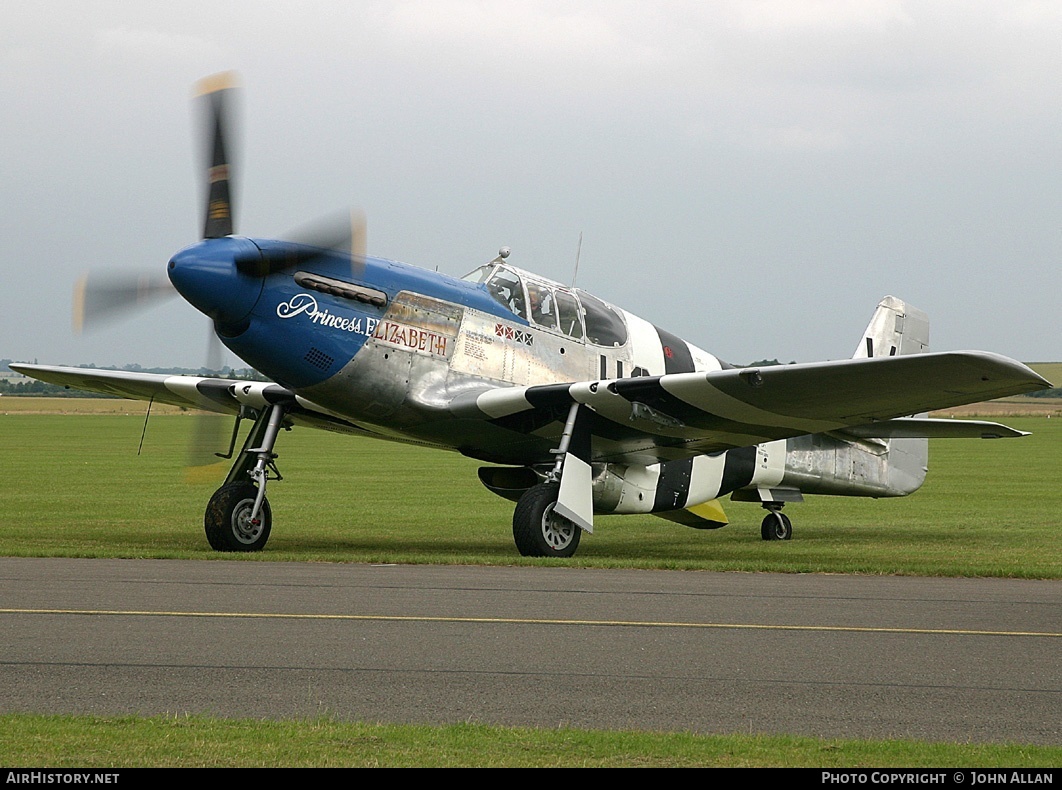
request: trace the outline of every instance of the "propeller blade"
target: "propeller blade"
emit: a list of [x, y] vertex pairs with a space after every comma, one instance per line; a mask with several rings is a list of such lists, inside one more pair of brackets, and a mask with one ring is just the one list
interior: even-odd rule
[[196, 95], [204, 105], [205, 158], [207, 182], [207, 199], [202, 238], [218, 238], [234, 234], [232, 183], [232, 151], [229, 146], [234, 99], [238, 84], [235, 72], [224, 72], [203, 79], [196, 85]]
[[[203, 411], [194, 415], [194, 424], [188, 452], [185, 474], [186, 482], [215, 482], [223, 478], [226, 468], [226, 463], [217, 453], [224, 453], [227, 448], [231, 418], [219, 414]], [[222, 344], [211, 326], [208, 337], [207, 358], [205, 367], [207, 376], [220, 376], [222, 371]]]
[[132, 274], [95, 274], [83, 276], [77, 283], [74, 290], [72, 322], [75, 332], [80, 333], [86, 329], [95, 329], [109, 322], [138, 311], [176, 295], [176, 292], [166, 275]]
[[269, 242], [263, 241], [253, 255], [237, 260], [237, 266], [243, 273], [260, 277], [304, 266], [322, 257], [340, 255], [349, 257], [352, 274], [356, 279], [363, 275], [366, 258], [367, 236], [367, 224], [364, 212], [360, 210], [353, 210], [348, 214], [324, 219], [302, 227], [287, 235], [285, 241]]
[[352, 274], [357, 280], [364, 275], [364, 269], [367, 256], [367, 219], [365, 213], [360, 210], [351, 210], [351, 264]]

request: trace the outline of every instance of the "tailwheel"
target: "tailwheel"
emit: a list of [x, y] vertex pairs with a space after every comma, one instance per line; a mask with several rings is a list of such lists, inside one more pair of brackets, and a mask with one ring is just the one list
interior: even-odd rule
[[793, 528], [790, 519], [779, 510], [771, 509], [761, 523], [761, 536], [763, 540], [791, 540]]
[[553, 483], [542, 483], [527, 490], [519, 500], [513, 516], [513, 535], [518, 550], [522, 556], [570, 558], [578, 548], [582, 529], [570, 521], [555, 513], [560, 485]]
[[212, 496], [205, 511], [204, 524], [207, 538], [213, 550], [229, 552], [246, 552], [259, 551], [266, 545], [271, 529], [271, 510], [267, 499], [263, 496], [256, 516], [254, 512], [260, 489], [248, 482], [239, 482], [222, 486]]

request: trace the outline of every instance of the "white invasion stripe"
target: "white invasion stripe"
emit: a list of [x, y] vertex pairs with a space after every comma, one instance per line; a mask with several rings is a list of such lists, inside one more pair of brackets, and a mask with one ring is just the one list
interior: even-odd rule
[[237, 402], [233, 400], [233, 408], [226, 408], [220, 403], [203, 395], [197, 388], [197, 384], [208, 379], [203, 377], [183, 376], [169, 376], [162, 382], [167, 389], [197, 407], [207, 410], [226, 414], [233, 413]]
[[230, 390], [235, 398], [241, 403], [256, 408], [264, 408], [269, 406], [270, 404], [265, 395], [265, 391], [270, 387], [277, 387], [271, 382], [248, 382], [236, 385]]
[[630, 332], [633, 361], [633, 366], [645, 368], [651, 376], [662, 375], [666, 372], [663, 351], [659, 335], [655, 327], [647, 321], [626, 311], [623, 311]]
[[476, 398], [476, 407], [493, 420], [533, 408], [525, 396], [527, 387], [514, 387], [493, 389], [483, 393]]
[[701, 373], [684, 373], [665, 376], [660, 379], [660, 385], [664, 390], [691, 405], [704, 411], [726, 419], [752, 426], [756, 425], [791, 428], [809, 433], [816, 433], [841, 428], [845, 423], [830, 421], [805, 419], [776, 414], [750, 405], [719, 390]]
[[629, 423], [631, 414], [631, 402], [616, 393], [609, 391], [606, 382], [580, 382], [571, 386], [570, 392], [574, 400], [591, 407], [595, 412], [609, 419], [622, 424]]
[[647, 466], [631, 465], [622, 470], [622, 482], [619, 499], [613, 512], [619, 514], [650, 513], [655, 502], [656, 489], [659, 482], [661, 465], [658, 463]]
[[687, 342], [686, 344], [690, 351], [696, 371], [717, 371], [722, 370], [722, 364], [718, 358], [694, 345]]
[[690, 507], [710, 501], [717, 497], [721, 486], [725, 463], [725, 453], [714, 456], [698, 456], [694, 458], [689, 487], [688, 497], [684, 507]]

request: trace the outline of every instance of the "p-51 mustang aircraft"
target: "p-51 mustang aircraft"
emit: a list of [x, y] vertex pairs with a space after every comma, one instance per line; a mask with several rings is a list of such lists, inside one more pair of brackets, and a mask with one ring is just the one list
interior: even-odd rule
[[[718, 528], [728, 523], [719, 498], [758, 502], [767, 510], [760, 533], [767, 540], [789, 540], [793, 525], [781, 508], [809, 494], [885, 497], [909, 495], [925, 480], [929, 437], [998, 437], [1023, 435], [993, 422], [928, 419], [928, 411], [1050, 387], [1046, 380], [1015, 360], [980, 351], [928, 353], [928, 316], [893, 296], [882, 299], [850, 360], [741, 369], [596, 296], [512, 267], [506, 251], [461, 279], [363, 254], [364, 232], [357, 222], [340, 237], [286, 242], [234, 235], [226, 123], [233, 85], [226, 75], [202, 82], [201, 100], [208, 109], [208, 193], [202, 240], [174, 254], [166, 269], [172, 288], [210, 319], [221, 343], [272, 381], [264, 382], [20, 364], [11, 367], [29, 376], [70, 387], [234, 415], [233, 447], [241, 419], [254, 421], [224, 483], [212, 496], [204, 513], [207, 541], [218, 551], [255, 551], [264, 548], [272, 527], [266, 484], [278, 478], [275, 448], [280, 429], [304, 426], [455, 451], [485, 462], [478, 475], [489, 491], [516, 502], [513, 521], [514, 542], [522, 555], [568, 557], [576, 551], [583, 531], [592, 532], [595, 514], [649, 513], [695, 528]], [[90, 277], [75, 309], [87, 319], [124, 301], [114, 284], [94, 288]], [[159, 290], [143, 279], [129, 290], [132, 301]]]

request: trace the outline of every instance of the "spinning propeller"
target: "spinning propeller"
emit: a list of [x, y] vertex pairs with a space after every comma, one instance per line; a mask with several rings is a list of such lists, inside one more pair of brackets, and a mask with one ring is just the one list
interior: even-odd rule
[[[73, 323], [76, 331], [98, 328], [115, 319], [152, 306], [179, 293], [211, 318], [217, 328], [223, 325], [230, 295], [224, 287], [214, 288], [213, 276], [220, 285], [254, 291], [254, 281], [305, 265], [322, 256], [349, 256], [352, 273], [357, 279], [363, 271], [366, 245], [366, 223], [363, 213], [356, 211], [340, 219], [334, 218], [305, 227], [282, 241], [235, 238], [232, 128], [238, 84], [235, 72], [224, 72], [197, 82], [194, 101], [201, 119], [202, 162], [204, 205], [201, 241], [173, 255], [167, 270], [130, 274], [90, 274], [79, 280], [74, 293]], [[211, 449], [224, 449], [224, 421], [208, 414], [196, 425], [191, 466], [217, 462]], [[218, 371], [221, 364], [221, 342], [212, 327], [207, 352], [207, 370]]]
[[231, 181], [231, 165], [227, 144], [237, 82], [234, 72], [225, 72], [201, 80], [196, 87], [197, 100], [206, 104], [206, 112], [203, 116], [206, 146], [207, 197], [202, 238], [207, 239], [219, 238], [234, 234]]
[[[195, 101], [201, 116], [203, 192], [206, 198], [203, 212], [202, 239], [205, 243], [233, 236], [235, 232], [232, 126], [238, 85], [234, 72], [226, 72], [205, 78], [196, 84]], [[366, 245], [366, 222], [363, 212], [354, 211], [340, 218], [332, 218], [301, 228], [282, 241], [257, 240], [227, 253], [240, 274], [259, 278], [301, 266], [321, 256], [349, 255], [353, 274], [357, 277], [364, 265]], [[73, 321], [76, 331], [95, 328], [124, 314], [148, 307], [177, 293], [164, 270], [130, 274], [90, 274], [80, 280], [75, 290]]]

